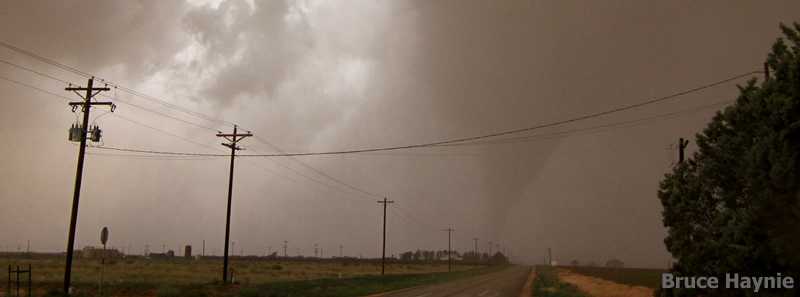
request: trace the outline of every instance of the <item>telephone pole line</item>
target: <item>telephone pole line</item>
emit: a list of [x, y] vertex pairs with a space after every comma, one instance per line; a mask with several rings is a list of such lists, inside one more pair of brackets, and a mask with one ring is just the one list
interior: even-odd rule
[[227, 283], [229, 247], [229, 238], [230, 226], [231, 208], [232, 194], [234, 170], [234, 166], [235, 154], [237, 150], [242, 150], [242, 148], [237, 147], [236, 143], [247, 137], [253, 136], [250, 132], [243, 134], [237, 134], [237, 125], [234, 125], [233, 134], [228, 134], [218, 133], [216, 137], [222, 137], [230, 141], [230, 143], [222, 143], [222, 145], [231, 148], [231, 154], [230, 169], [229, 180], [226, 223], [225, 236], [223, 274], [223, 283]]
[[288, 258], [287, 253], [287, 247], [288, 241], [284, 240], [283, 243], [284, 241], [284, 258]]
[[476, 240], [475, 241], [475, 265], [478, 266], [478, 261], [479, 257], [478, 250], [478, 238], [476, 237], [472, 239]]
[[379, 203], [383, 204], [384, 211], [383, 228], [383, 239], [382, 260], [382, 275], [385, 275], [385, 258], [386, 236], [386, 210], [387, 204], [394, 203], [394, 201], [390, 201], [386, 199], [385, 197], [383, 201], [376, 201]]
[[448, 256], [447, 254], [448, 260], [448, 271], [452, 270], [451, 269], [451, 232], [455, 230], [451, 228], [449, 228], [444, 230], [448, 232]]
[[[83, 100], [82, 102], [70, 102], [69, 105], [72, 106], [73, 112], [79, 107], [82, 107], [83, 119], [81, 126], [74, 126], [70, 131], [70, 140], [80, 142], [79, 152], [74, 190], [73, 203], [72, 207], [67, 249], [67, 254], [64, 279], [64, 292], [69, 293], [71, 277], [71, 268], [73, 257], [74, 244], [81, 185], [82, 181], [82, 176], [86, 146], [87, 133], [92, 132], [92, 141], [99, 141], [100, 135], [100, 130], [96, 128], [88, 132], [90, 107], [93, 105], [109, 105], [112, 113], [116, 106], [111, 102], [91, 102], [91, 99], [101, 91], [110, 91], [108, 87], [97, 88], [93, 87], [94, 76], [88, 80], [88, 85], [86, 88], [78, 87], [71, 87], [65, 88], [66, 91], [72, 91], [79, 95]], [[85, 96], [83, 96], [77, 91], [85, 91]]]

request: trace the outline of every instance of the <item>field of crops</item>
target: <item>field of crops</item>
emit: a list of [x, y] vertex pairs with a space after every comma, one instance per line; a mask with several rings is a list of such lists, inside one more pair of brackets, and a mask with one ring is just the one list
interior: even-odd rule
[[661, 276], [667, 270], [659, 269], [623, 268], [592, 267], [567, 266], [558, 268], [562, 269], [566, 269], [578, 274], [600, 278], [622, 284], [634, 286], [644, 286], [650, 288], [656, 288], [660, 286]]

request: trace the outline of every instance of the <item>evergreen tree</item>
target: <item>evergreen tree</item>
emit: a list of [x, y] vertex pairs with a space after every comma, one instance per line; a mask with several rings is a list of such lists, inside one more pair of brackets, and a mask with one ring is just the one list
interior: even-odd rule
[[780, 39], [774, 44], [766, 62], [773, 75], [758, 87], [754, 78], [745, 86], [739, 86], [740, 94], [735, 104], [716, 114], [703, 132], [695, 137], [699, 150], [689, 160], [678, 165], [660, 184], [658, 196], [663, 206], [663, 222], [669, 233], [664, 241], [668, 250], [678, 260], [669, 271], [674, 275], [688, 277], [715, 276], [720, 279], [720, 289], [658, 289], [655, 295], [680, 296], [796, 296], [798, 289], [758, 290], [726, 289], [724, 282], [726, 273], [755, 277], [774, 277], [779, 273], [800, 282], [800, 151], [800, 33], [800, 25], [796, 21], [792, 27], [780, 24], [785, 37]]

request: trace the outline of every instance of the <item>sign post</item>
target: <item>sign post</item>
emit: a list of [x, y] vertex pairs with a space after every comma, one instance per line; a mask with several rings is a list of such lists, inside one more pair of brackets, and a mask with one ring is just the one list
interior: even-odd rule
[[99, 295], [102, 295], [102, 291], [103, 275], [104, 269], [105, 255], [106, 243], [108, 239], [108, 228], [106, 227], [105, 226], [101, 232], [101, 243], [103, 244], [103, 248], [101, 264], [101, 270], [99, 288]]

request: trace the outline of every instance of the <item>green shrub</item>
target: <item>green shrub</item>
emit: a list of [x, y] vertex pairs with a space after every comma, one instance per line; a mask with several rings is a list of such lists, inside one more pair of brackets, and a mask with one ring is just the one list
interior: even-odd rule
[[532, 287], [532, 296], [537, 297], [582, 297], [587, 296], [572, 284], [559, 282], [559, 279], [554, 268], [547, 266], [538, 266], [536, 269], [536, 275]]

